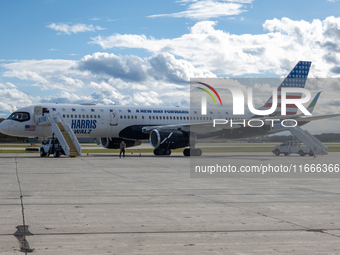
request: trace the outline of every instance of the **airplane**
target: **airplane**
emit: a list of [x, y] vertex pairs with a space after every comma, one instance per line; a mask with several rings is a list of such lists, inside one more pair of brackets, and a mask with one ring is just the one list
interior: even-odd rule
[[[76, 138], [100, 138], [103, 147], [117, 149], [123, 139], [127, 147], [139, 146], [143, 140], [149, 140], [154, 149], [154, 155], [170, 155], [172, 149], [184, 148], [183, 155], [188, 156], [201, 156], [202, 150], [194, 148], [197, 140], [216, 137], [226, 140], [244, 138], [248, 138], [272, 134], [288, 130], [281, 125], [271, 126], [266, 124], [259, 128], [253, 128], [249, 126], [233, 126], [227, 125], [212, 128], [212, 119], [221, 118], [212, 112], [204, 116], [196, 109], [172, 107], [153, 107], [145, 106], [139, 107], [131, 106], [84, 104], [41, 104], [21, 108], [14, 112], [0, 124], [0, 132], [6, 135], [24, 137], [38, 137], [44, 140], [53, 135], [51, 125], [39, 125], [40, 118], [49, 115], [59, 114], [72, 130]], [[278, 88], [278, 106], [276, 110], [271, 116], [276, 118], [283, 119], [280, 115], [281, 105], [281, 98], [280, 94], [281, 88], [295, 86], [291, 84], [291, 79], [298, 76], [299, 87], [304, 87], [311, 64], [309, 61], [299, 61]], [[287, 113], [290, 119], [296, 120], [299, 126], [303, 125], [315, 120], [340, 116], [340, 114], [335, 114], [316, 116], [307, 116], [297, 115], [297, 107], [288, 106]], [[321, 92], [319, 92], [308, 107], [309, 112], [313, 110]], [[271, 96], [260, 110], [271, 108], [272, 101]], [[226, 112], [229, 116], [223, 118], [229, 120], [240, 120], [240, 116], [234, 116]], [[262, 119], [266, 116], [258, 116], [254, 115], [244, 119]]]

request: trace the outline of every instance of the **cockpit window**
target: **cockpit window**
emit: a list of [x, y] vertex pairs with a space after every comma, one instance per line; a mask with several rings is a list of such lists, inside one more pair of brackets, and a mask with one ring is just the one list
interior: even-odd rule
[[30, 114], [27, 112], [15, 112], [11, 114], [8, 118], [9, 119], [19, 121], [21, 122], [30, 120]]

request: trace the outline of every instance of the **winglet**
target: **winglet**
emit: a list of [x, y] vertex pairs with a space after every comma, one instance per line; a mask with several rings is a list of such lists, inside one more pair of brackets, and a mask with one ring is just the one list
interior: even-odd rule
[[322, 91], [318, 92], [310, 104], [307, 109], [310, 113], [312, 113], [319, 97]]

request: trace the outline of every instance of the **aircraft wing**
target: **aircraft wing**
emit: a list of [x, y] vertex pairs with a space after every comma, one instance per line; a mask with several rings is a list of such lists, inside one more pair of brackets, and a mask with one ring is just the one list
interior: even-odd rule
[[[193, 132], [197, 134], [202, 134], [219, 131], [229, 129], [236, 129], [242, 127], [242, 125], [234, 124], [231, 127], [231, 121], [227, 121], [229, 122], [224, 124], [218, 122], [214, 128], [212, 122], [195, 123], [189, 124], [159, 125], [161, 126], [146, 126], [141, 129], [145, 133], [150, 133], [154, 129], [165, 131], [173, 131], [180, 130]], [[257, 119], [265, 121], [267, 119], [292, 119], [296, 120], [300, 124], [304, 124], [311, 121], [316, 120], [331, 118], [340, 116], [340, 114], [331, 114], [327, 115], [312, 116], [302, 117], [301, 115], [289, 116], [277, 116], [273, 117], [253, 118], [244, 120], [247, 126], [248, 121], [251, 120]], [[236, 121], [239, 122], [240, 120]]]
[[201, 123], [181, 124], [170, 125], [152, 126], [146, 126], [142, 128], [143, 133], [149, 133], [153, 130], [155, 129], [165, 131], [174, 131], [178, 130], [189, 131], [199, 134], [204, 134], [206, 133], [219, 131], [225, 129], [234, 129], [239, 128], [242, 126], [240, 125], [235, 125], [235, 124], [231, 127], [229, 122], [226, 124], [220, 125], [216, 125], [216, 127], [213, 127], [213, 123], [211, 122], [205, 122]]
[[326, 119], [340, 116], [340, 114], [331, 114], [327, 115], [312, 116], [304, 117], [299, 117], [294, 119], [299, 123], [305, 122], [309, 122], [315, 120]]

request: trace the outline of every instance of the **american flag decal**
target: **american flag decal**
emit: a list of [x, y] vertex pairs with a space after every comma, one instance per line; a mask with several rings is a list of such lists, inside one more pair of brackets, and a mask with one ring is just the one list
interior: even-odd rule
[[36, 125], [25, 125], [25, 131], [36, 131]]
[[[286, 87], [297, 87], [304, 88], [308, 75], [311, 64], [311, 62], [307, 61], [299, 61], [298, 63], [284, 80], [278, 89], [277, 100], [277, 106], [276, 111], [272, 114], [276, 115], [280, 115], [281, 113], [281, 88]], [[286, 109], [287, 111], [287, 115], [294, 115], [296, 114], [298, 109], [296, 105], [294, 104], [288, 104]], [[287, 93], [287, 99], [300, 99], [303, 95], [300, 93]], [[261, 106], [260, 110], [266, 110], [271, 108], [272, 106], [272, 98], [271, 96], [262, 108]]]

